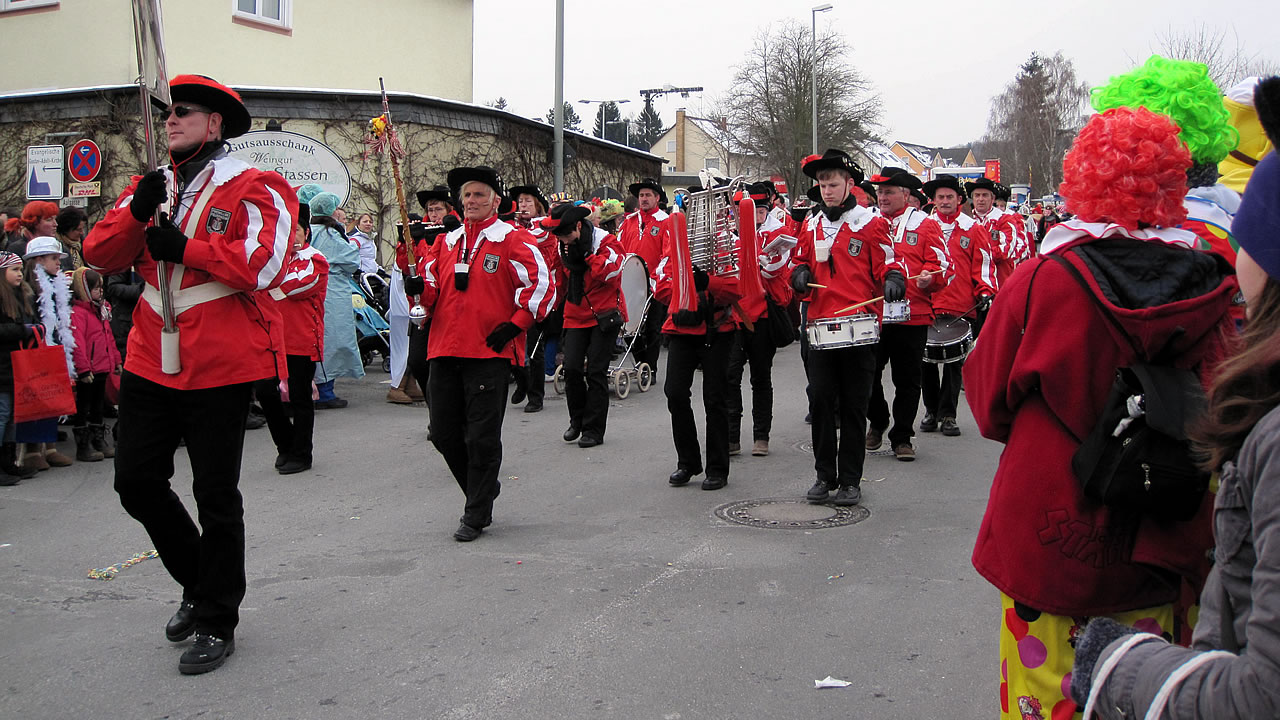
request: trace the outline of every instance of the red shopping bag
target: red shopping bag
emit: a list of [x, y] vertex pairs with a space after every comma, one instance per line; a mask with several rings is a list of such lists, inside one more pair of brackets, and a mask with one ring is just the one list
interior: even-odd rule
[[19, 423], [76, 414], [75, 398], [67, 367], [66, 357], [63, 347], [44, 344], [41, 332], [37, 331], [37, 336], [32, 343], [33, 347], [27, 347], [11, 352], [14, 383], [14, 421]]

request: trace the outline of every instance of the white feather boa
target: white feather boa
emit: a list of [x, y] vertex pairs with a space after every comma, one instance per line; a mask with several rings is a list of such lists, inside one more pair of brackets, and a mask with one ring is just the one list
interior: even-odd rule
[[71, 279], [64, 274], [60, 273], [51, 277], [41, 269], [34, 273], [39, 287], [37, 302], [41, 322], [45, 327], [47, 343], [59, 344], [63, 347], [70, 377], [76, 377], [73, 355], [75, 340], [71, 325], [71, 296], [70, 289]]

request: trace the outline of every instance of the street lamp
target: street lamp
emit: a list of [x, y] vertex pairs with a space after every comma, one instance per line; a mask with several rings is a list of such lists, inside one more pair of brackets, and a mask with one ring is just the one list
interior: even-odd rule
[[620, 120], [618, 121], [605, 121], [602, 127], [602, 136], [606, 126], [622, 124], [626, 126], [626, 145], [630, 148], [631, 136], [630, 129], [632, 122], [631, 120]]
[[812, 94], [812, 154], [818, 154], [818, 123], [817, 72], [816, 37], [816, 15], [820, 12], [824, 12], [833, 9], [833, 5], [829, 2], [811, 8], [811, 18], [812, 22], [811, 35], [811, 64]]
[[[605, 100], [585, 99], [581, 99], [577, 101], [580, 104], [588, 104], [599, 103], [597, 104], [612, 103], [618, 105], [630, 102], [630, 99]], [[604, 125], [602, 125], [600, 137], [603, 139], [604, 135]], [[615, 121], [607, 121], [611, 123]]]

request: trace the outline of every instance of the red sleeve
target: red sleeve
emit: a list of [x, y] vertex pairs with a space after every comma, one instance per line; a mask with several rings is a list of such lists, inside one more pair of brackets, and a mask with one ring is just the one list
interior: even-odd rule
[[116, 274], [132, 269], [136, 261], [145, 251], [145, 224], [137, 221], [128, 208], [141, 176], [133, 176], [129, 185], [103, 219], [96, 223], [83, 242], [83, 256], [87, 264], [105, 276]]
[[872, 274], [877, 284], [883, 284], [887, 271], [896, 270], [902, 273], [904, 278], [909, 275], [903, 260], [894, 250], [890, 223], [882, 217], [875, 217], [859, 232], [865, 235], [865, 241], [871, 245], [871, 252]]
[[620, 244], [613, 235], [608, 235], [601, 242], [600, 246], [594, 253], [587, 257], [587, 261], [589, 269], [588, 282], [594, 284], [602, 284], [615, 289], [621, 287], [621, 275], [623, 263], [625, 258]]
[[931, 277], [931, 284], [924, 288], [925, 292], [932, 293], [946, 287], [952, 271], [950, 253], [942, 234], [940, 226], [932, 219], [927, 219], [920, 225], [920, 240], [924, 262], [923, 270], [927, 272], [935, 272]]
[[707, 291], [714, 303], [722, 306], [731, 304], [741, 299], [741, 294], [739, 290], [737, 277], [727, 276], [710, 276]]
[[970, 232], [974, 245], [970, 270], [976, 293], [980, 296], [985, 295], [995, 296], [998, 287], [995, 254], [992, 249], [992, 242], [989, 234], [982, 226], [975, 224]]
[[555, 307], [556, 295], [551, 273], [553, 269], [548, 265], [545, 254], [537, 245], [536, 239], [526, 231], [517, 230], [507, 236], [506, 241], [512, 243], [508, 253], [509, 267], [516, 289], [515, 300], [516, 310], [509, 320], [525, 330], [544, 318]]
[[424, 290], [419, 299], [422, 306], [430, 314], [439, 295], [439, 274], [438, 259], [446, 246], [445, 237], [442, 233], [432, 245], [428, 247], [426, 252], [417, 256], [419, 276], [424, 280]]
[[296, 196], [282, 176], [276, 173], [258, 172], [252, 180], [241, 184], [243, 191], [225, 232], [188, 239], [182, 264], [207, 272], [220, 282], [232, 288], [243, 291], [264, 290], [278, 286], [283, 278], [286, 264], [291, 254], [293, 220], [299, 211]]
[[287, 297], [300, 300], [324, 293], [327, 286], [327, 277], [329, 270], [328, 262], [320, 252], [312, 252], [303, 257], [298, 257], [291, 263], [278, 289]]

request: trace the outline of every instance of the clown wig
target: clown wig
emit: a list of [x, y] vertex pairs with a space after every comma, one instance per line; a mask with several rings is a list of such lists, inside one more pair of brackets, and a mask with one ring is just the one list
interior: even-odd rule
[[1099, 112], [1118, 107], [1140, 107], [1169, 116], [1180, 128], [1180, 139], [1187, 146], [1196, 165], [1217, 164], [1235, 148], [1239, 139], [1223, 101], [1221, 93], [1210, 77], [1205, 64], [1183, 60], [1172, 60], [1153, 54], [1143, 65], [1127, 73], [1113, 77], [1105, 85], [1092, 90], [1092, 106]]
[[1178, 127], [1167, 117], [1142, 108], [1123, 107], [1108, 110], [1092, 117], [1079, 134], [1064, 159], [1064, 181], [1060, 187], [1067, 209], [1085, 222], [1109, 222], [1134, 230], [1147, 226], [1175, 226], [1187, 218], [1183, 200], [1187, 190], [1186, 171], [1191, 165], [1191, 153], [1178, 139]]

